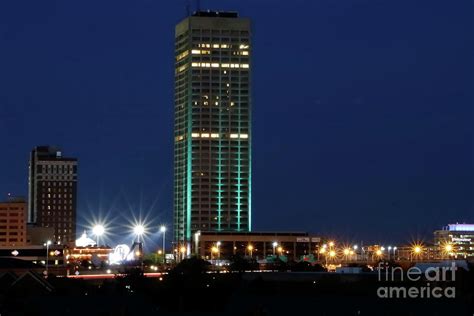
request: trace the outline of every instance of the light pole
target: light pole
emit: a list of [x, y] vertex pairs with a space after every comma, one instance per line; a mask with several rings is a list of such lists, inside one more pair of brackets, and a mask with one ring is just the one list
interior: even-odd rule
[[218, 240], [216, 244], [217, 248], [217, 252], [218, 260], [220, 260], [220, 250], [221, 242], [219, 241]]
[[145, 230], [144, 226], [142, 225], [136, 225], [134, 228], [134, 234], [135, 234], [137, 238], [137, 242], [140, 242], [140, 237], [144, 234]]
[[390, 246], [388, 246], [388, 259], [391, 260], [391, 253], [392, 247]]
[[252, 245], [248, 245], [248, 247], [247, 247], [249, 251], [250, 257], [251, 259], [253, 256], [253, 246]]
[[92, 230], [93, 233], [96, 237], [96, 246], [99, 247], [99, 238], [104, 234], [105, 230], [104, 226], [103, 226], [99, 224], [97, 225], [95, 225]]
[[273, 255], [274, 257], [276, 253], [275, 252], [277, 245], [278, 247], [278, 242], [274, 242], [272, 243], [273, 249]]
[[49, 246], [50, 246], [52, 242], [49, 240], [43, 245], [46, 246], [46, 278], [48, 277], [48, 273], [49, 263], [48, 265], [49, 259]]
[[162, 233], [162, 239], [163, 255], [163, 264], [167, 263], [166, 262], [166, 257], [165, 244], [165, 240], [166, 226], [162, 225], [160, 228], [160, 232]]

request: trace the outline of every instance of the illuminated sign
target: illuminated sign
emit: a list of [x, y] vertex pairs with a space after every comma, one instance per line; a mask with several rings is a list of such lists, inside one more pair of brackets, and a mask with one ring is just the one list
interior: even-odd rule
[[130, 249], [127, 245], [123, 244], [120, 244], [115, 247], [113, 252], [109, 254], [109, 263], [112, 264], [119, 264], [123, 261], [126, 260], [130, 253]]

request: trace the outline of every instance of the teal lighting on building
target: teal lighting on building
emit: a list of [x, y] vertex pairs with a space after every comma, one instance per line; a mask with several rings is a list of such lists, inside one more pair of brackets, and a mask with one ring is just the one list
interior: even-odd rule
[[250, 84], [251, 62], [250, 22], [247, 18], [239, 18], [236, 13], [207, 11], [196, 13], [176, 25], [175, 42], [175, 64], [174, 179], [174, 222], [175, 240], [179, 245], [189, 244], [194, 233], [198, 231], [250, 231], [251, 227], [251, 94]]

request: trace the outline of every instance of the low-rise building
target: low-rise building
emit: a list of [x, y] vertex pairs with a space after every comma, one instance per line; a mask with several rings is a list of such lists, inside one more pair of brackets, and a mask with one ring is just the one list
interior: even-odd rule
[[22, 198], [15, 198], [9, 197], [7, 201], [3, 202], [0, 202], [0, 247], [21, 246], [26, 245], [27, 238], [26, 233], [27, 206], [26, 201]]
[[252, 257], [258, 260], [273, 255], [283, 255], [294, 260], [299, 260], [301, 257], [316, 253], [322, 238], [303, 232], [217, 232], [199, 231], [194, 236], [194, 249], [197, 254], [206, 259], [224, 259], [229, 258], [234, 255], [238, 255]]

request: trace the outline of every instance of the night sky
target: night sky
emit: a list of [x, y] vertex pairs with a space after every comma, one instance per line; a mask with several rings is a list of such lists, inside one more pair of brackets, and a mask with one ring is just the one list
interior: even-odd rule
[[[336, 236], [339, 241], [404, 242], [419, 237], [429, 241], [433, 230], [452, 222], [474, 222], [473, 111], [474, 36], [472, 1], [299, 0], [285, 1], [253, 0], [218, 1], [202, 0], [202, 8], [238, 11], [253, 20], [253, 230], [296, 230]], [[104, 218], [115, 227], [111, 242], [130, 241], [124, 237], [125, 218], [148, 218], [154, 225], [172, 224], [173, 149], [174, 25], [186, 16], [186, 0], [26, 1], [0, 1], [0, 194], [27, 195], [28, 152], [36, 145], [51, 144], [61, 146], [64, 154], [79, 158], [79, 224], [83, 225], [94, 218]]]

